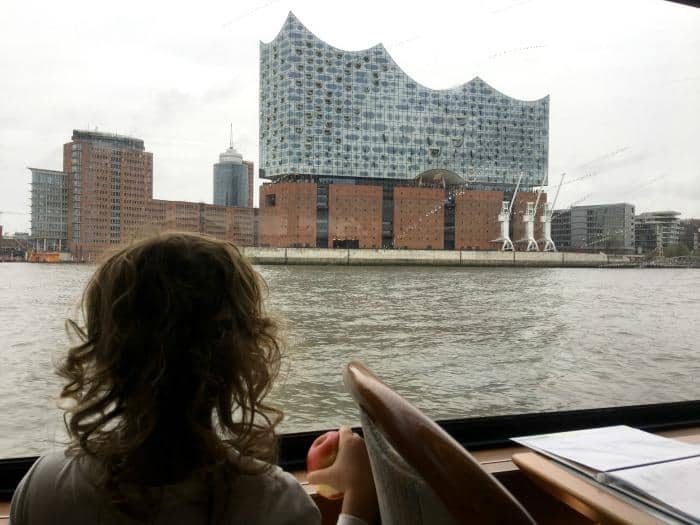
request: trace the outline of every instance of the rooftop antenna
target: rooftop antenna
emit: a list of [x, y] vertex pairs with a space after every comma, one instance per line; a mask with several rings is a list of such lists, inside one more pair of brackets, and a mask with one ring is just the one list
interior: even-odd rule
[[230, 123], [230, 149], [233, 149], [233, 136], [232, 127], [232, 123]]

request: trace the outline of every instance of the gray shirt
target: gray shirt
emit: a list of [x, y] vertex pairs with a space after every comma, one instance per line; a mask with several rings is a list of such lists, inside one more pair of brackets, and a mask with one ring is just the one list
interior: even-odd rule
[[[11, 503], [10, 525], [47, 525], [62, 524], [81, 525], [134, 524], [138, 523], [118, 511], [101, 497], [89, 478], [87, 460], [66, 456], [63, 451], [42, 456], [32, 467], [18, 486]], [[276, 466], [259, 475], [237, 474], [230, 482], [231, 498], [223, 508], [223, 518], [217, 523], [256, 525], [286, 525], [299, 524], [320, 525], [321, 517], [318, 508], [293, 476]], [[209, 500], [204, 475], [196, 474], [189, 480], [163, 487], [159, 494], [160, 505], [155, 524], [206, 524]], [[349, 515], [341, 515], [337, 525], [366, 525], [364, 521]], [[225, 469], [211, 476], [215, 483], [220, 481]]]

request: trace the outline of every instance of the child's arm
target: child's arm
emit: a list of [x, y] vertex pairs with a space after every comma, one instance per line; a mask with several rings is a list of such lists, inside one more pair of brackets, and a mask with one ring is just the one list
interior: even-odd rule
[[329, 485], [344, 493], [342, 508], [342, 513], [359, 518], [370, 524], [376, 520], [378, 513], [378, 507], [376, 493], [367, 451], [363, 439], [358, 435], [353, 433], [349, 427], [344, 426], [339, 429], [340, 436], [338, 454], [333, 464], [325, 469], [313, 471], [307, 474], [307, 478], [310, 483]]

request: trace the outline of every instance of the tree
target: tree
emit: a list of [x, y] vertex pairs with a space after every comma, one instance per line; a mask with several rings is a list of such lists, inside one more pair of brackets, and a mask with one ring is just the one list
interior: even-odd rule
[[664, 248], [663, 252], [665, 256], [670, 257], [675, 257], [688, 256], [689, 252], [688, 247], [684, 244], [673, 244], [675, 245], [670, 245]]

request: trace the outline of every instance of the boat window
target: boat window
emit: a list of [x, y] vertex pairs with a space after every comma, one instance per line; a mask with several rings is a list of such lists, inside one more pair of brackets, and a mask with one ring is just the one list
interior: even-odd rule
[[79, 1], [73, 10], [49, 1], [38, 16], [32, 2], [18, 3], [0, 18], [0, 142], [0, 458], [31, 456], [61, 447], [65, 437], [57, 399], [62, 383], [53, 370], [71, 343], [64, 328], [66, 318], [79, 318], [79, 297], [104, 252], [151, 231], [182, 229], [234, 240], [254, 262], [269, 286], [268, 309], [285, 322], [286, 344], [280, 375], [269, 399], [287, 414], [278, 430], [287, 434], [359, 424], [358, 411], [342, 384], [342, 369], [350, 360], [360, 360], [421, 410], [439, 420], [698, 400], [700, 300], [700, 147], [700, 10], [678, 2], [516, 0], [439, 2], [428, 9], [397, 9], [396, 2], [360, 0], [322, 12], [304, 0], [289, 14], [287, 4], [254, 0], [192, 6], [156, 1], [114, 11], [99, 3]]

